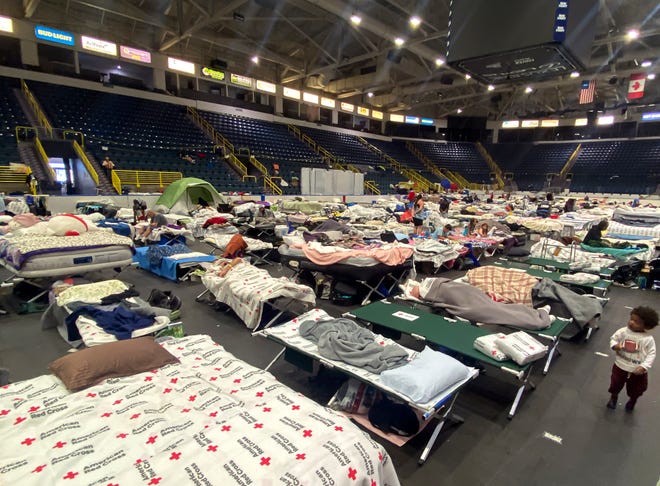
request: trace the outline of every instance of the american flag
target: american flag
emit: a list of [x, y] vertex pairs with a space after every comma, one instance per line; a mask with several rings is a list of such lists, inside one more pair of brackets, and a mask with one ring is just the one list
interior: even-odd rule
[[595, 84], [596, 86], [595, 80], [586, 80], [582, 81], [579, 96], [579, 104], [583, 104], [592, 103], [594, 100], [595, 88]]

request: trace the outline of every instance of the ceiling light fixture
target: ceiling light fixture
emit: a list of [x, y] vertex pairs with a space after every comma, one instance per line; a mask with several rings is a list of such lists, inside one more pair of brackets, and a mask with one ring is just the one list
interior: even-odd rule
[[653, 63], [649, 60], [646, 60], [641, 63], [641, 66], [647, 68], [645, 67], [650, 67], [652, 64]]
[[445, 62], [445, 60], [441, 58], [436, 58], [435, 61], [435, 65], [439, 67], [440, 66], [442, 66]]
[[121, 65], [118, 65], [115, 67], [119, 70], [121, 70], [122, 69]]
[[255, 55], [255, 56], [252, 57], [251, 60], [254, 64], [258, 64], [259, 62], [259, 57]]
[[457, 111], [458, 114], [462, 113], [463, 109], [462, 111], [462, 108], [458, 108]]
[[576, 78], [580, 76], [580, 73], [576, 71], [574, 71], [570, 73], [570, 77], [572, 78]]
[[489, 90], [487, 91], [492, 91], [496, 88], [495, 87], [494, 85], [488, 85], [487, 89]]
[[529, 93], [528, 94], [532, 92], [533, 91], [532, 87], [528, 86], [525, 89], [525, 93]]
[[356, 26], [360, 24], [362, 20], [361, 16], [356, 13], [353, 13], [350, 18], [351, 22]]
[[374, 93], [372, 92], [368, 92], [367, 95], [370, 99], [371, 98], [374, 96]]
[[634, 40], [638, 38], [639, 36], [639, 31], [635, 29], [630, 29], [627, 33], [626, 35], [629, 41], [630, 40]]
[[401, 46], [404, 44], [405, 40], [399, 37], [398, 37], [394, 39], [394, 41], [395, 45], [400, 47]]
[[409, 20], [410, 25], [414, 28], [416, 28], [421, 24], [421, 20], [420, 17], [416, 16], [412, 16]]
[[465, 74], [465, 80], [467, 80], [471, 79], [471, 75], [469, 74]]
[[656, 74], [654, 73], [650, 73], [647, 75], [647, 79], [652, 80], [654, 80], [656, 78]]

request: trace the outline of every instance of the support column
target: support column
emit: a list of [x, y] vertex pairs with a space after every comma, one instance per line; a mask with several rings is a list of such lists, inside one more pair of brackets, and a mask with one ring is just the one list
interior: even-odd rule
[[21, 60], [22, 64], [26, 65], [35, 66], [39, 66], [38, 50], [37, 45], [35, 41], [20, 39]]

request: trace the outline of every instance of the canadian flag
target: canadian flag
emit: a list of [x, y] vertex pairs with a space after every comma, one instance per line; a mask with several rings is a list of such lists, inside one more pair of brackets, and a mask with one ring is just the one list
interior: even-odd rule
[[645, 79], [645, 75], [640, 73], [630, 75], [627, 98], [630, 99], [635, 99], [643, 97], [644, 91]]

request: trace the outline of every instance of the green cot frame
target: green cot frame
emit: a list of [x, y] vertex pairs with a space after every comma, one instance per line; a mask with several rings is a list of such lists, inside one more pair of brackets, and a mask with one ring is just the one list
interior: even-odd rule
[[[483, 364], [491, 366], [515, 377], [521, 382], [509, 411], [508, 418], [513, 418], [528, 384], [532, 389], [536, 386], [529, 380], [533, 363], [519, 365], [510, 360], [504, 361], [495, 360], [475, 349], [473, 345], [476, 338], [493, 333], [489, 331], [465, 322], [450, 320], [441, 316], [417, 309], [383, 300], [375, 302], [348, 312], [344, 315], [369, 323], [405, 333], [413, 337], [445, 348], [462, 356]], [[406, 318], [396, 316], [397, 312], [412, 317]], [[557, 326], [554, 332], [562, 333]], [[564, 327], [571, 321], [564, 321]]]

